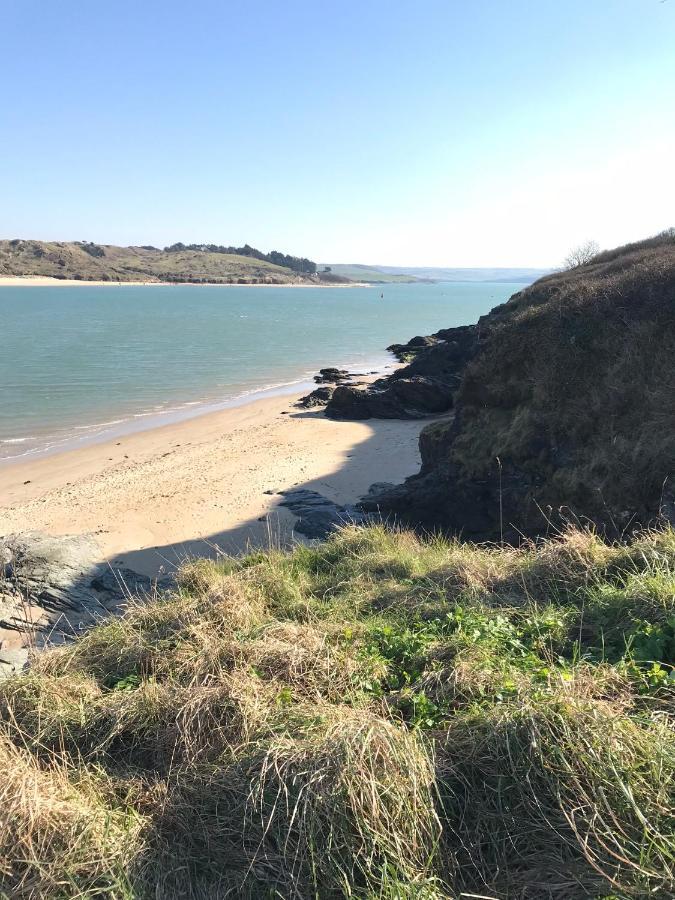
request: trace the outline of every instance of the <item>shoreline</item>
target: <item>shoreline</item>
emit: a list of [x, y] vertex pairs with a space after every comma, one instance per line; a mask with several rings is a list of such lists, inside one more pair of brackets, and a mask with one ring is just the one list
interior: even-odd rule
[[103, 561], [153, 576], [170, 571], [185, 557], [241, 552], [255, 546], [285, 545], [294, 540], [295, 516], [279, 505], [278, 491], [299, 487], [315, 490], [338, 504], [355, 503], [375, 481], [400, 482], [419, 469], [418, 434], [427, 421], [371, 420], [358, 422], [330, 420], [321, 412], [297, 409], [294, 405], [302, 394], [266, 398], [51, 456], [16, 463], [0, 469], [0, 534], [38, 530], [54, 535], [91, 533], [96, 537]]
[[170, 287], [175, 286], [214, 287], [231, 288], [236, 287], [275, 288], [330, 288], [377, 287], [377, 285], [364, 282], [352, 282], [344, 284], [333, 284], [306, 282], [265, 283], [249, 282], [243, 283], [201, 282], [147, 281], [110, 281], [75, 279], [61, 279], [48, 276], [31, 276], [0, 276], [0, 287], [43, 287], [62, 286], [66, 287], [81, 286], [99, 287], [152, 286]]
[[[121, 414], [122, 418], [103, 423], [82, 424], [71, 428], [67, 436], [56, 434], [45, 434], [40, 438], [45, 444], [8, 456], [0, 456], [0, 473], [14, 466], [44, 459], [137, 434], [188, 421], [218, 412], [240, 408], [264, 399], [288, 397], [292, 395], [303, 396], [319, 386], [308, 375], [288, 382], [249, 390], [224, 399], [204, 399], [184, 402], [164, 410]], [[361, 367], [371, 372], [359, 379], [363, 383], [372, 381], [387, 374], [397, 368], [399, 364], [391, 357], [391, 363], [385, 363], [380, 359]], [[37, 437], [27, 438], [17, 437], [0, 440], [0, 446], [18, 446]], [[73, 431], [83, 432], [73, 437]]]

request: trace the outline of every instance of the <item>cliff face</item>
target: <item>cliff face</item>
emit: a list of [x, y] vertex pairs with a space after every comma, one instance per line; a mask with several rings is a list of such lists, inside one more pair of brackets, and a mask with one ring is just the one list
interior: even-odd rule
[[450, 530], [472, 539], [510, 539], [547, 532], [565, 519], [590, 519], [611, 534], [651, 521], [660, 513], [675, 514], [675, 238], [670, 234], [599, 255], [589, 264], [539, 280], [463, 332], [464, 353], [459, 355], [454, 330], [439, 332], [430, 345], [418, 350], [411, 364], [375, 390], [392, 391], [397, 380], [426, 376], [447, 361], [444, 387], [445, 409], [454, 408], [454, 415], [425, 429], [421, 436], [422, 470], [402, 485], [363, 504], [426, 528]]

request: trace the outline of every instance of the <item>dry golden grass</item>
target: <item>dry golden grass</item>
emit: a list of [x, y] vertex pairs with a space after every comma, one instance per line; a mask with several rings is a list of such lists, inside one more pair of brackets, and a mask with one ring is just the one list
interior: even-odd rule
[[324, 544], [215, 563], [202, 561], [185, 565], [175, 592], [145, 604], [133, 602], [122, 617], [96, 627], [71, 645], [41, 654], [28, 673], [0, 684], [0, 763], [6, 776], [0, 787], [0, 896], [24, 898], [191, 899], [244, 897], [450, 900], [464, 893], [506, 898], [668, 897], [675, 893], [675, 845], [672, 665], [675, 661], [675, 536], [671, 529], [645, 533], [628, 545], [608, 545], [591, 532], [569, 531], [548, 542], [519, 548], [481, 547], [384, 529], [349, 527]]

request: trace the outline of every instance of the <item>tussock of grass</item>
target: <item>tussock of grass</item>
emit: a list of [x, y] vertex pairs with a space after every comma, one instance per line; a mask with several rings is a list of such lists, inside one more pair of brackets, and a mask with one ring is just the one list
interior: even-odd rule
[[673, 668], [675, 661], [675, 535], [671, 529], [643, 533], [629, 544], [609, 545], [591, 532], [571, 530], [552, 540], [519, 548], [477, 546], [385, 529], [349, 527], [322, 545], [252, 555], [241, 560], [190, 563], [181, 571], [176, 592], [147, 604], [131, 603], [125, 614], [36, 659], [29, 673], [0, 684], [0, 754], [6, 778], [0, 789], [0, 891], [11, 897], [204, 898], [455, 898], [464, 893], [508, 898], [675, 896]]
[[128, 880], [136, 858], [143, 850], [143, 835], [145, 824], [141, 815], [115, 801], [109, 780], [101, 773], [73, 768], [55, 758], [42, 766], [30, 749], [18, 746], [3, 735], [0, 739], [0, 882], [6, 896], [13, 898], [103, 896], [133, 896], [132, 889]]

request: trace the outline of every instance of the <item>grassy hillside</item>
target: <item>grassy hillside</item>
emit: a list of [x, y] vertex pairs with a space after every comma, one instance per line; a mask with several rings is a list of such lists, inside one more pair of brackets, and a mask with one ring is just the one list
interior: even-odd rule
[[152, 248], [89, 244], [82, 242], [48, 242], [28, 240], [0, 241], [0, 275], [36, 275], [79, 280], [238, 283], [314, 283], [314, 280], [281, 266], [249, 256], [190, 250], [167, 252]]
[[397, 283], [411, 283], [421, 280], [411, 275], [403, 275], [387, 273], [378, 268], [365, 265], [353, 264], [331, 264], [330, 267], [333, 274], [341, 276], [352, 281], [378, 284]]
[[615, 537], [639, 523], [647, 524], [665, 510], [675, 522], [675, 233], [669, 232], [643, 242], [603, 253], [584, 265], [542, 278], [481, 319], [471, 333], [476, 337], [468, 362], [455, 366], [460, 329], [446, 331], [445, 340], [419, 349], [411, 367], [399, 370], [393, 378], [450, 372], [453, 389], [446, 388], [448, 407], [454, 404], [454, 417], [431, 427], [421, 435], [422, 470], [390, 498], [378, 497], [380, 507], [429, 528], [441, 527], [479, 540], [546, 533], [551, 519], [559, 526], [561, 518], [593, 521]]
[[439, 900], [470, 896], [571, 900], [675, 895], [673, 668], [675, 661], [675, 532], [645, 532], [629, 546], [610, 546], [589, 532], [572, 531], [534, 547], [481, 547], [374, 528], [348, 528], [321, 546], [253, 555], [238, 561], [196, 562], [183, 568], [175, 594], [131, 606], [125, 616], [86, 633], [75, 643], [40, 656], [29, 673], [0, 684], [0, 891], [10, 898], [251, 898]]

